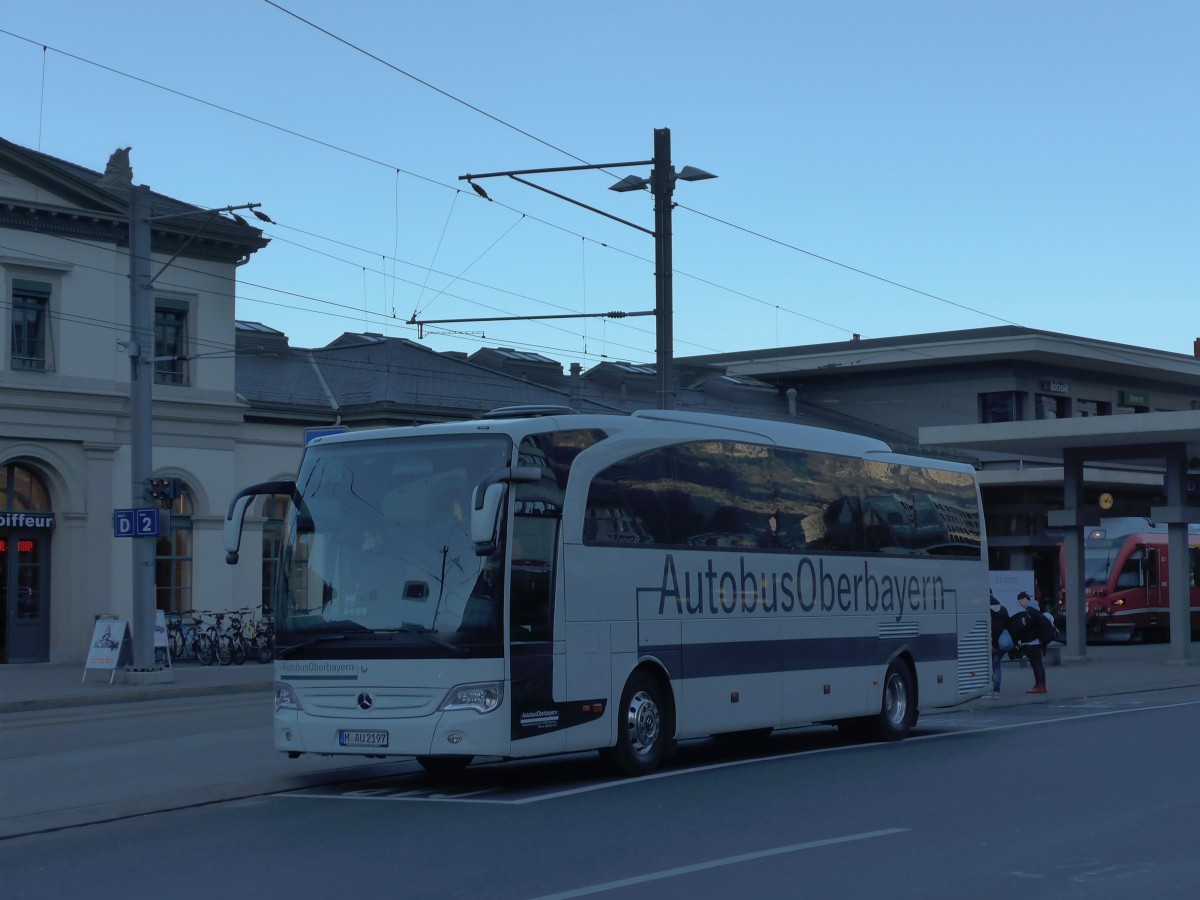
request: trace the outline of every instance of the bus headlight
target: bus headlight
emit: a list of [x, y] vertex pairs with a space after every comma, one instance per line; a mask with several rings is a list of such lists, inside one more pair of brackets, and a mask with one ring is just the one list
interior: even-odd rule
[[474, 710], [480, 713], [488, 713], [500, 707], [503, 695], [502, 682], [485, 683], [459, 685], [450, 690], [439, 707], [439, 711], [466, 710]]
[[277, 712], [284, 709], [300, 710], [302, 708], [291, 686], [277, 681], [274, 685], [274, 711]]

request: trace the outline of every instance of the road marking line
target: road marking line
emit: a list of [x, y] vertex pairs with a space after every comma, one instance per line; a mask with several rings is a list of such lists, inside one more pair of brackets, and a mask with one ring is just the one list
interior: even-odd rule
[[911, 831], [906, 828], [890, 828], [881, 830], [813, 841], [753, 852], [665, 870], [546, 895], [534, 900], [565, 900], [670, 878], [780, 855], [893, 835]]

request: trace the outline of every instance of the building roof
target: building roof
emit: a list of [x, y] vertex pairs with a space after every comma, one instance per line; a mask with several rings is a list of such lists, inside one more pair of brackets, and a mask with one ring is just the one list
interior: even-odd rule
[[995, 327], [733, 352], [681, 358], [680, 364], [713, 366], [734, 374], [748, 375], [777, 383], [845, 373], [842, 369], [857, 372], [906, 370], [1001, 362], [1029, 361], [1044, 365], [1067, 366], [1117, 376], [1142, 375], [1152, 370], [1157, 380], [1200, 389], [1200, 357], [1016, 326]]
[[[585, 373], [563, 376], [561, 365], [544, 357], [534, 360], [511, 359], [503, 348], [484, 348], [467, 359], [460, 354], [435, 352], [416, 341], [373, 333], [344, 333], [323, 348], [292, 348], [284, 333], [257, 322], [238, 322], [237, 392], [251, 409], [248, 416], [299, 421], [326, 421], [336, 415], [349, 425], [373, 425], [439, 421], [477, 416], [497, 407], [517, 405], [567, 406], [582, 412], [624, 413], [656, 407], [658, 399], [654, 365], [604, 362]], [[680, 370], [687, 382], [675, 395], [675, 408], [688, 411], [730, 414], [779, 421], [791, 421], [879, 438], [897, 445], [910, 445], [912, 437], [802, 402], [764, 381], [702, 368]], [[536, 380], [519, 366], [530, 362], [539, 368]], [[518, 364], [517, 375], [509, 365]]]
[[[0, 171], [7, 171], [38, 189], [36, 196], [6, 198], [0, 209], [0, 226], [94, 240], [127, 242], [132, 169], [128, 165], [128, 148], [119, 148], [110, 159], [106, 172], [100, 172], [0, 139]], [[208, 220], [202, 208], [150, 190], [151, 216], [172, 216], [154, 221], [152, 228], [153, 251], [235, 264], [268, 244], [261, 230], [223, 215]]]
[[1135, 415], [1107, 416], [981, 424], [922, 427], [919, 432], [922, 443], [1000, 452], [1029, 457], [1045, 457], [1062, 459], [1064, 450], [1080, 451], [1086, 458], [1158, 463], [1165, 446], [1183, 445], [1186, 458], [1194, 460], [1193, 466], [1200, 469], [1200, 409], [1170, 412], [1151, 412]]

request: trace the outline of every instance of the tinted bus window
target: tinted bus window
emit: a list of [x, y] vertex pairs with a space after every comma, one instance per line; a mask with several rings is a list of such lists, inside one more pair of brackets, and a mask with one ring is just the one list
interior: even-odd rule
[[585, 543], [819, 551], [979, 556], [980, 528], [974, 485], [969, 474], [861, 460], [857, 458], [736, 442], [702, 441], [661, 448], [629, 458], [600, 473], [591, 484], [584, 534]]

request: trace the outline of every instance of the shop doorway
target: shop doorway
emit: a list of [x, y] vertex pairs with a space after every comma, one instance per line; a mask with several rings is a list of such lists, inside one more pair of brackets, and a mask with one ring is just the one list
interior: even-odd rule
[[21, 464], [8, 464], [0, 468], [0, 612], [0, 663], [46, 662], [49, 658], [50, 588], [50, 556], [54, 519], [44, 482], [34, 470]]

